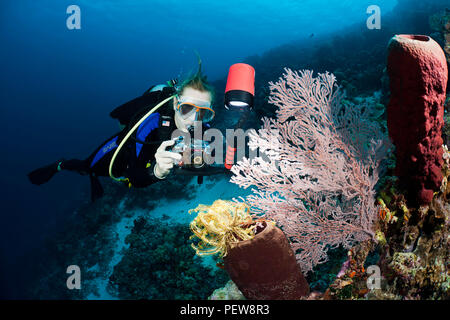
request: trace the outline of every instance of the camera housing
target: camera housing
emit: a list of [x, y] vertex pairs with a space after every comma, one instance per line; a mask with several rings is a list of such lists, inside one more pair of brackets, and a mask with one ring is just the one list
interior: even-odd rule
[[207, 164], [211, 163], [211, 148], [209, 143], [203, 140], [191, 138], [192, 139], [186, 139], [182, 136], [178, 137], [170, 151], [173, 152], [178, 153], [182, 155], [182, 160], [173, 162], [180, 167], [191, 168], [202, 168]]

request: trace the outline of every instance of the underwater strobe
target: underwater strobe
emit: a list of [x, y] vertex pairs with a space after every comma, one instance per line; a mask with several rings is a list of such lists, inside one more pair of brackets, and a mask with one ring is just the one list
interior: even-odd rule
[[[229, 70], [225, 92], [224, 104], [227, 110], [236, 110], [242, 112], [241, 116], [235, 127], [235, 130], [239, 129], [246, 120], [249, 113], [253, 108], [254, 100], [254, 92], [255, 88], [254, 84], [255, 76], [255, 71], [253, 67], [247, 64], [242, 63], [238, 63], [231, 66]], [[234, 141], [227, 141], [227, 147], [225, 163], [224, 167], [230, 170], [234, 162], [234, 158], [236, 150], [234, 143]]]
[[229, 70], [225, 92], [225, 109], [232, 109], [236, 108], [241, 109], [252, 109], [254, 100], [254, 87], [255, 71], [253, 67], [247, 64], [242, 63], [238, 63], [231, 66]]

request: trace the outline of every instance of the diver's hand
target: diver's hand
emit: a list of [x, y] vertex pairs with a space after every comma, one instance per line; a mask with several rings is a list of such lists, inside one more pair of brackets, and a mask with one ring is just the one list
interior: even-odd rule
[[180, 161], [182, 157], [181, 154], [173, 152], [167, 151], [166, 148], [174, 145], [176, 139], [162, 142], [155, 155], [156, 163], [154, 170], [154, 174], [158, 179], [164, 179], [170, 172], [174, 165], [174, 160]]

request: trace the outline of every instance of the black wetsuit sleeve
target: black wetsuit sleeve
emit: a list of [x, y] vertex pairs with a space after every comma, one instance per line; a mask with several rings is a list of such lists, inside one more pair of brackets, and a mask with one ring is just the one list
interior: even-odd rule
[[153, 161], [150, 167], [146, 168], [138, 167], [132, 167], [127, 169], [126, 174], [132, 186], [138, 188], [143, 188], [148, 186], [159, 181], [163, 180], [158, 178], [154, 175], [154, 167], [157, 162]]

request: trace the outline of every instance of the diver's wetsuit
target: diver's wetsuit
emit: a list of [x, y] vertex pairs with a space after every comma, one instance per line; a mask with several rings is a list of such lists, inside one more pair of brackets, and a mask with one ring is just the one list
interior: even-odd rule
[[[174, 118], [173, 99], [169, 101], [148, 117], [135, 131], [122, 148], [115, 159], [112, 172], [115, 177], [126, 177], [133, 187], [145, 187], [161, 180], [154, 176], [155, 154], [162, 141], [170, 140], [172, 132], [176, 129]], [[174, 94], [174, 89], [166, 86], [164, 89], [152, 92], [146, 92], [143, 96], [139, 97], [120, 106], [111, 112], [111, 117], [119, 120], [121, 124], [126, 126], [123, 130], [109, 138], [103, 143], [85, 160], [72, 159], [63, 161], [60, 165], [61, 169], [75, 171], [81, 174], [88, 174], [92, 177], [99, 176], [109, 176], [109, 167], [111, 159], [117, 147], [128, 132], [146, 113], [158, 103]], [[154, 142], [150, 144], [142, 144], [137, 141]]]
[[[164, 87], [157, 90], [150, 88], [143, 95], [120, 106], [111, 112], [111, 117], [118, 119], [125, 128], [108, 139], [103, 143], [85, 160], [74, 159], [68, 160], [61, 160], [28, 173], [29, 180], [37, 186], [47, 182], [60, 170], [67, 170], [90, 176], [91, 184], [91, 198], [93, 202], [103, 195], [103, 189], [97, 176], [109, 176], [109, 169], [112, 157], [123, 139], [138, 122], [153, 108], [158, 104], [176, 93], [175, 87], [170, 86]], [[175, 114], [172, 98], [153, 113], [146, 117], [124, 144], [118, 153], [113, 164], [112, 171], [113, 176], [127, 182], [131, 186], [141, 188], [162, 180], [154, 176], [155, 155], [162, 142], [172, 139], [172, 132], [177, 129], [174, 118]], [[224, 173], [225, 168], [205, 168], [200, 171], [187, 168], [176, 172], [180, 174], [197, 175], [200, 184], [203, 176]], [[202, 124], [202, 133], [210, 127], [206, 124]]]

